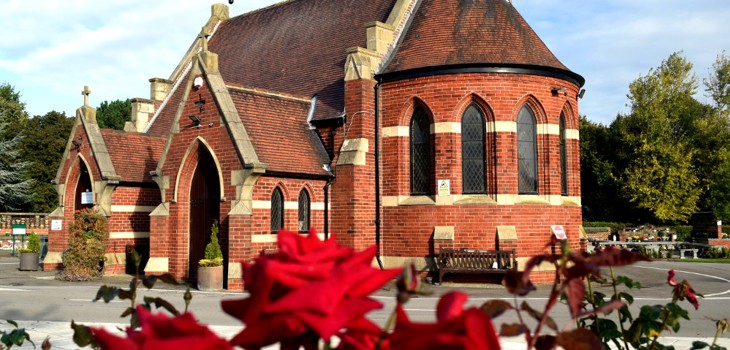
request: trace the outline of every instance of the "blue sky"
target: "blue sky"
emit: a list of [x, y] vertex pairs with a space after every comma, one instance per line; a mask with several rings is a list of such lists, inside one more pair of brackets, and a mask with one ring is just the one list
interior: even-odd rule
[[[20, 93], [30, 115], [41, 115], [53, 110], [74, 114], [83, 101], [81, 94], [84, 85], [89, 85], [92, 91], [89, 104], [96, 107], [101, 101], [149, 96], [149, 78], [169, 76], [209, 16], [212, 1], [194, 0], [65, 0], [0, 0], [0, 30], [4, 34], [0, 44], [0, 83], [11, 83]], [[626, 96], [630, 82], [657, 66], [673, 52], [680, 50], [693, 65], [699, 83], [697, 98], [706, 101], [701, 79], [706, 78], [717, 55], [730, 48], [730, 0], [512, 0], [514, 5], [557, 57], [568, 67], [586, 78], [586, 95], [580, 102], [580, 112], [593, 121], [608, 124], [620, 113], [628, 112]], [[233, 16], [276, 3], [276, 0], [236, 0], [229, 10]]]

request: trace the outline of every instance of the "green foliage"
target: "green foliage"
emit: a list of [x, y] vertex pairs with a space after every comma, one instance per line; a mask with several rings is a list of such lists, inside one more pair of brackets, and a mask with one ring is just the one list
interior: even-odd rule
[[[0, 343], [4, 344], [5, 349], [10, 349], [14, 346], [22, 346], [25, 341], [27, 341], [35, 347], [35, 345], [31, 339], [29, 334], [25, 330], [24, 328], [18, 328], [18, 324], [14, 321], [10, 320], [5, 321], [14, 327], [11, 331], [0, 331]], [[0, 350], [4, 347], [0, 346]]]
[[218, 241], [218, 236], [219, 228], [217, 222], [214, 222], [211, 227], [211, 231], [210, 242], [206, 245], [204, 259], [199, 260], [199, 267], [210, 267], [221, 266], [223, 263], [223, 257], [222, 253], [221, 248]]
[[617, 118], [611, 125], [611, 129], [621, 141], [621, 150], [617, 152], [621, 169], [621, 194], [638, 208], [645, 210], [655, 219], [665, 222], [685, 222], [696, 209], [702, 190], [694, 161], [697, 153], [691, 141], [695, 122], [703, 117], [704, 110], [693, 97], [697, 86], [696, 77], [691, 73], [692, 65], [679, 53], [672, 53], [657, 69], [653, 69], [645, 76], [640, 77], [630, 84], [631, 113]]
[[624, 219], [622, 215], [626, 206], [617, 195], [619, 187], [616, 175], [619, 171], [612, 152], [606, 152], [605, 149], [616, 149], [615, 142], [609, 130], [606, 126], [588, 121], [584, 116], [580, 116], [580, 130], [581, 140], [580, 144], [581, 176], [581, 187], [583, 214], [584, 219], [591, 220]]
[[68, 140], [68, 136], [74, 124], [74, 118], [68, 118], [65, 114], [53, 111], [41, 116], [36, 116], [28, 120], [27, 125], [22, 132], [23, 138], [19, 145], [21, 158], [26, 160], [30, 163], [25, 172], [25, 178], [32, 181], [29, 188], [32, 198], [26, 211], [35, 212], [50, 212], [58, 206], [58, 195], [52, 184], [61, 161]]
[[59, 276], [60, 279], [72, 281], [80, 281], [94, 279], [102, 276], [103, 272], [103, 267], [104, 255], [106, 247], [106, 218], [101, 214], [88, 209], [84, 209], [74, 214], [74, 220], [69, 226], [69, 240], [68, 247], [62, 254], [64, 269]]
[[26, 178], [25, 174], [30, 164], [23, 161], [18, 147], [23, 138], [19, 134], [27, 120], [27, 114], [24, 109], [25, 105], [20, 102], [20, 95], [10, 84], [1, 84], [0, 89], [0, 154], [3, 154], [0, 158], [0, 212], [18, 211], [26, 208], [31, 199], [30, 187], [32, 182]]
[[19, 249], [19, 252], [24, 253], [40, 253], [41, 246], [40, 245], [40, 236], [34, 233], [30, 233], [27, 237], [28, 238], [26, 248], [23, 248]]
[[583, 224], [584, 228], [595, 227], [606, 227], [610, 228], [610, 233], [615, 233], [620, 231], [624, 229], [629, 224], [618, 222], [596, 221], [585, 221], [581, 224]]
[[[185, 308], [183, 312], [188, 312], [188, 308], [192, 299], [189, 285], [179, 281], [171, 274], [139, 276], [140, 255], [133, 251], [132, 255], [137, 271], [129, 284], [129, 289], [112, 286], [102, 285], [98, 290], [93, 302], [101, 300], [105, 303], [109, 303], [116, 299], [129, 302], [129, 306], [121, 313], [120, 317], [123, 318], [129, 317], [129, 324], [132, 329], [137, 329], [141, 326], [137, 314], [137, 300], [139, 287], [142, 286], [150, 290], [159, 282], [175, 286], [185, 285], [186, 290], [183, 296]], [[74, 331], [73, 338], [75, 344], [81, 347], [90, 346], [97, 349], [99, 346], [89, 327], [84, 325], [78, 324], [72, 321], [71, 327]], [[162, 298], [158, 297], [150, 297], [144, 296], [141, 305], [149, 310], [162, 308], [171, 314], [176, 316], [182, 314], [173, 304]]]
[[722, 247], [709, 247], [706, 252], [706, 257], [712, 259], [726, 259], [730, 258], [730, 249]]
[[722, 54], [718, 55], [714, 64], [710, 77], [704, 81], [706, 91], [715, 103], [719, 111], [726, 114], [730, 105], [730, 58], [723, 52]]
[[693, 228], [692, 226], [683, 225], [680, 225], [672, 227], [672, 231], [677, 235], [677, 242], [681, 242], [685, 241], [691, 237], [692, 232]]
[[97, 109], [96, 114], [97, 122], [100, 128], [109, 128], [119, 130], [123, 130], [126, 122], [131, 120], [132, 104], [130, 99], [125, 100], [103, 101]]

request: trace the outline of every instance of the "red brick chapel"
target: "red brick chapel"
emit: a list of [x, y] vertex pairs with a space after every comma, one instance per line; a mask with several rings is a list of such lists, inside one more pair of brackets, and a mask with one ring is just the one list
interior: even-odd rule
[[584, 79], [560, 63], [508, 0], [291, 0], [230, 18], [227, 5], [214, 4], [209, 19], [168, 78], [150, 78], [150, 97], [134, 99], [131, 120], [122, 131], [99, 128], [87, 89], [55, 181], [60, 204], [50, 217], [63, 225], [50, 232], [46, 268], [59, 268], [68, 237], [67, 228], [76, 210], [91, 206], [108, 217], [107, 271], [124, 272], [127, 253], [133, 249], [145, 255], [145, 273], [170, 272], [180, 278], [193, 279], [214, 219], [219, 221], [227, 289], [243, 288], [240, 263], [276, 246], [277, 229], [304, 232], [311, 230], [358, 250], [379, 243], [378, 262], [387, 268], [411, 262], [423, 269], [432, 269], [439, 247], [486, 249], [515, 249], [521, 266], [530, 255], [541, 252], [550, 240], [552, 225], [563, 225], [573, 248], [578, 248], [581, 220], [579, 162], [578, 101]]

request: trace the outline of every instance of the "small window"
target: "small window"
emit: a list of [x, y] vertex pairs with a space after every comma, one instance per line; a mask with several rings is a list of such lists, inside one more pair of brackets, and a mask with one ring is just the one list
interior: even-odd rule
[[301, 232], [308, 232], [310, 229], [310, 199], [308, 194], [306, 190], [302, 189], [299, 195], [298, 202], [298, 230]]
[[463, 115], [461, 124], [462, 152], [462, 185], [464, 194], [484, 194], [486, 191], [485, 156], [485, 132], [486, 126], [483, 115], [479, 109], [473, 104], [466, 109]]
[[518, 190], [520, 194], [538, 194], [537, 154], [537, 143], [536, 120], [533, 111], [526, 104], [520, 111], [517, 119], [518, 155]]
[[271, 232], [276, 233], [280, 230], [284, 228], [284, 204], [283, 195], [281, 189], [277, 187], [272, 193], [271, 202]]
[[426, 195], [430, 194], [431, 182], [431, 155], [430, 124], [426, 112], [421, 108], [417, 108], [413, 114], [410, 125], [410, 169], [411, 195]]
[[567, 148], [565, 116], [562, 112], [560, 116], [559, 126], [560, 132], [559, 136], [560, 158], [561, 189], [561, 193], [564, 197], [568, 195], [568, 181], [567, 158]]

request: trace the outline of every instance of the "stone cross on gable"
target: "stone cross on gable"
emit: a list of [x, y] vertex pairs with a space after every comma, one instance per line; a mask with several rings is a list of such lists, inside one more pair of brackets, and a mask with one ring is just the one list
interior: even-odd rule
[[84, 90], [82, 91], [82, 95], [84, 95], [84, 106], [87, 106], [88, 104], [88, 98], [91, 92], [91, 91], [88, 86], [84, 86]]

